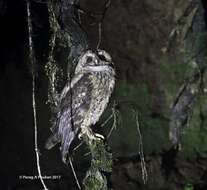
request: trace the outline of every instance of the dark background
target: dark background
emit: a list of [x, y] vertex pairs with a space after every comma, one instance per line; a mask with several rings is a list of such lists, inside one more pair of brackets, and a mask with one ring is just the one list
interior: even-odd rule
[[[117, 71], [117, 86], [112, 98], [122, 103], [120, 107], [123, 123], [120, 129], [115, 131], [109, 142], [114, 154], [114, 167], [111, 182], [115, 190], [136, 189], [170, 189], [174, 190], [184, 189], [188, 184], [193, 185], [194, 189], [207, 189], [207, 153], [205, 136], [201, 137], [196, 133], [190, 134], [183, 151], [178, 154], [171, 147], [167, 134], [168, 128], [167, 110], [174, 94], [171, 89], [177, 91], [184, 78], [180, 68], [166, 70], [162, 70], [163, 59], [166, 65], [170, 65], [174, 55], [170, 54], [168, 59], [163, 58], [162, 48], [166, 46], [170, 32], [175, 25], [175, 11], [182, 11], [185, 3], [181, 0], [168, 1], [164, 0], [153, 1], [135, 0], [112, 0], [111, 4], [103, 23], [103, 37], [101, 47], [107, 50], [112, 55]], [[32, 176], [37, 175], [34, 147], [34, 131], [32, 111], [32, 82], [31, 69], [28, 59], [28, 36], [26, 10], [26, 3], [22, 0], [0, 0], [0, 109], [0, 130], [0, 190], [35, 190], [41, 188], [40, 182], [36, 180], [28, 180], [20, 179], [21, 175]], [[33, 38], [35, 45], [35, 50], [37, 61], [37, 85], [36, 89], [38, 128], [38, 142], [41, 155], [40, 160], [43, 175], [51, 176], [56, 175], [62, 178], [54, 180], [45, 180], [48, 187], [53, 190], [76, 189], [75, 182], [70, 170], [61, 161], [58, 147], [50, 151], [44, 150], [44, 144], [50, 133], [50, 110], [47, 104], [47, 79], [44, 71], [44, 67], [47, 60], [49, 34], [49, 28], [47, 8], [44, 3], [32, 2], [32, 16], [34, 28]], [[145, 187], [142, 182], [138, 154], [136, 130], [129, 112], [131, 108], [126, 108], [123, 102], [130, 102], [143, 114], [141, 119], [144, 145], [149, 175], [149, 182]], [[79, 153], [74, 164], [79, 178], [83, 178], [88, 165], [88, 158], [83, 156]], [[97, 25], [91, 26], [89, 18], [84, 18], [84, 27], [92, 43], [96, 44], [98, 39]], [[103, 10], [103, 2], [83, 0], [80, 5], [86, 9], [94, 11]], [[207, 8], [207, 3], [203, 1], [205, 9]], [[191, 149], [190, 141], [195, 147]], [[201, 138], [205, 139], [201, 142], [197, 142]], [[177, 84], [172, 83], [175, 79]]]

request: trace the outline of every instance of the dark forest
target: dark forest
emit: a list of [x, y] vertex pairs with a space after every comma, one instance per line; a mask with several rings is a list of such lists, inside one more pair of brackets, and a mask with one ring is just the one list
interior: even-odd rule
[[[78, 189], [93, 190], [207, 190], [207, 32], [207, 2], [199, 0], [156, 0], [48, 0], [0, 0], [0, 130], [0, 190], [74, 190]], [[78, 66], [86, 54], [90, 57], [81, 64], [86, 64], [78, 74]], [[78, 125], [82, 121], [91, 121], [85, 129]], [[82, 104], [76, 110], [74, 101]], [[67, 119], [72, 119], [68, 125], [62, 123]], [[115, 76], [115, 85], [113, 89], [109, 87], [113, 82]], [[94, 112], [89, 110], [94, 103]], [[64, 118], [66, 111], [71, 113]], [[92, 122], [94, 117], [98, 118], [96, 122]], [[48, 137], [53, 138], [46, 144]], [[81, 99], [81, 95], [86, 95], [85, 99]], [[103, 112], [98, 112], [104, 106]]]

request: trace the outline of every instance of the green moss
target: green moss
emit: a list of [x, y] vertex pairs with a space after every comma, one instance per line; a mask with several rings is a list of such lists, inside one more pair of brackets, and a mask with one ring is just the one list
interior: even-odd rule
[[91, 165], [87, 172], [85, 177], [83, 181], [84, 189], [87, 190], [108, 190], [107, 184], [107, 180], [104, 174], [105, 172], [110, 173], [112, 170], [112, 154], [108, 151], [108, 147], [104, 144], [103, 140], [95, 139], [97, 140], [89, 140], [86, 136], [85, 140], [90, 150], [91, 156]]
[[[120, 116], [122, 119], [122, 125], [118, 125], [116, 129], [113, 132], [110, 138], [109, 137], [110, 148], [111, 146], [114, 153], [115, 151], [115, 155], [123, 156], [125, 155], [136, 154], [138, 150], [138, 135], [136, 127], [136, 122], [133, 116], [133, 112], [132, 108], [127, 106], [123, 106], [120, 110], [121, 114]], [[108, 127], [110, 128], [112, 126], [112, 122]]]
[[98, 141], [94, 141], [89, 147], [90, 147], [90, 151], [92, 155], [92, 167], [97, 168], [102, 171], [109, 172], [113, 171], [112, 170], [112, 155], [109, 151], [108, 148], [110, 148], [106, 145], [104, 143], [102, 140], [96, 140]]
[[191, 62], [185, 63], [183, 63], [182, 55], [181, 58], [178, 54], [178, 57], [173, 58], [168, 56], [166, 56], [161, 59], [160, 66], [160, 75], [161, 81], [162, 81], [160, 85], [164, 92], [168, 108], [174, 100], [180, 88], [188, 77], [191, 76], [194, 70], [195, 64], [194, 66]]
[[87, 173], [85, 178], [83, 182], [85, 188], [83, 189], [88, 190], [108, 190], [107, 185], [105, 177], [101, 174], [99, 170], [89, 170]]
[[168, 122], [162, 119], [158, 118], [142, 118], [143, 121], [142, 128], [144, 148], [146, 154], [157, 153], [168, 147], [169, 147], [170, 143], [169, 144], [168, 129]]
[[[138, 150], [139, 137], [138, 136], [135, 119], [133, 117], [133, 109], [136, 109], [140, 114], [140, 126], [143, 138], [144, 150], [145, 154], [157, 153], [172, 146], [169, 141], [169, 121], [163, 117], [151, 117], [147, 114], [151, 112], [151, 104], [153, 95], [151, 94], [146, 83], [134, 85], [130, 84], [126, 81], [122, 81], [118, 81], [115, 92], [116, 99], [119, 104], [119, 111], [121, 112], [122, 126], [118, 125], [116, 130], [114, 130], [109, 141], [115, 155], [120, 156], [136, 154]], [[207, 100], [205, 95], [200, 95], [196, 102], [192, 113], [192, 117], [188, 122], [187, 126], [185, 126], [182, 142], [182, 149], [181, 153], [186, 157], [192, 159], [196, 157], [198, 153], [207, 156], [205, 152], [207, 152], [207, 138], [206, 119], [207, 113], [205, 105], [207, 104]], [[177, 63], [175, 59], [175, 63], [169, 62], [163, 63], [160, 69], [161, 84], [166, 100], [165, 105], [167, 110], [169, 111], [170, 106], [174, 100], [179, 90], [186, 78], [192, 74], [195, 68], [186, 63], [186, 65]], [[112, 125], [113, 121], [110, 121], [106, 127], [108, 131]], [[205, 119], [201, 120], [201, 115], [202, 113]]]
[[[136, 121], [134, 115], [133, 109], [126, 106], [127, 107], [124, 107], [120, 110], [122, 119], [123, 120], [122, 125], [123, 126], [117, 126], [117, 128], [112, 134], [111, 138], [109, 139], [110, 145], [111, 146], [114, 153], [114, 155], [118, 156], [133, 155], [138, 153], [139, 149], [139, 140], [140, 142], [139, 135], [137, 130]], [[157, 153], [166, 148], [169, 146], [168, 133], [168, 122], [165, 120], [161, 118], [153, 118], [148, 116], [144, 116], [144, 114], [140, 113], [139, 116], [139, 121], [141, 133], [142, 134], [143, 146], [145, 154]]]
[[124, 81], [120, 81], [116, 84], [115, 93], [116, 98], [121, 105], [122, 103], [123, 102], [126, 106], [126, 102], [127, 102], [132, 105], [139, 107], [140, 111], [146, 111], [149, 109], [150, 97], [150, 93], [148, 87], [149, 86], [145, 83], [141, 83], [143, 84], [138, 83], [137, 85], [133, 85], [123, 80]]
[[[122, 122], [122, 126], [118, 125], [116, 130], [112, 134], [110, 140], [109, 138], [110, 145], [117, 156], [121, 156], [135, 154], [140, 150], [138, 150], [139, 142], [139, 137], [137, 129], [136, 122], [134, 116], [134, 110], [136, 110], [140, 113], [139, 115], [141, 132], [143, 137], [143, 141], [145, 153], [149, 154], [153, 152], [160, 152], [164, 148], [169, 145], [168, 134], [168, 123], [165, 119], [161, 118], [154, 118], [147, 116], [151, 111], [151, 105], [152, 99], [154, 95], [149, 93], [150, 92], [146, 83], [134, 85], [131, 84], [126, 81], [119, 81], [116, 87], [115, 93], [116, 99], [119, 104], [119, 110], [121, 114]], [[110, 123], [106, 127], [110, 128], [113, 125]]]
[[189, 183], [190, 184], [186, 184], [184, 188], [184, 190], [193, 190], [194, 189], [193, 185]]
[[201, 120], [201, 114], [202, 108], [201, 110], [201, 105], [206, 105], [203, 103], [206, 103], [206, 98], [201, 96], [200, 96], [197, 101], [195, 107], [194, 107], [191, 120], [190, 119], [189, 124], [185, 131], [183, 141], [183, 153], [185, 157], [193, 159], [194, 158], [199, 154], [204, 155], [202, 156], [207, 156], [207, 137], [206, 139], [207, 133], [207, 129], [202, 122], [206, 122]]
[[196, 128], [192, 129], [190, 128], [186, 130], [186, 133], [184, 137], [183, 144], [183, 151], [184, 156], [190, 159], [196, 158], [198, 154], [199, 154], [206, 157], [207, 156], [206, 151], [207, 153], [207, 140], [206, 138], [207, 134], [207, 130], [201, 130]]

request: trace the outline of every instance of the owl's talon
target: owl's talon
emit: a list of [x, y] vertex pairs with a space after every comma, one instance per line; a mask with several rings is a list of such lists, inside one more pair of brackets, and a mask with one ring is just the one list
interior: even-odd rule
[[82, 125], [80, 133], [78, 134], [78, 138], [81, 140], [84, 134], [88, 134], [89, 133], [87, 128], [83, 126]]
[[104, 140], [105, 139], [103, 135], [97, 133], [93, 133], [91, 129], [89, 129], [86, 127], [81, 127], [81, 130], [78, 136], [79, 140], [80, 139], [84, 136], [82, 135], [88, 135], [86, 136], [90, 139], [88, 140]]
[[104, 140], [106, 138], [102, 135], [97, 133], [94, 133], [95, 139], [100, 140]]
[[83, 135], [81, 132], [78, 134], [78, 139], [81, 140]]

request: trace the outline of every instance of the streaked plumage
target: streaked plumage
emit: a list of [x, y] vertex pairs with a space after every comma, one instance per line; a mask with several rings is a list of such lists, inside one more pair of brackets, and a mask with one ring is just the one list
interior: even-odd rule
[[61, 146], [62, 160], [66, 163], [68, 151], [72, 142], [78, 133], [80, 132], [80, 136], [85, 132], [89, 138], [95, 138], [95, 136], [90, 127], [90, 126], [95, 124], [99, 119], [107, 105], [110, 96], [113, 90], [115, 82], [115, 74], [112, 61], [110, 55], [103, 50], [98, 50], [97, 53], [91, 52], [93, 51], [88, 51], [81, 56], [75, 70], [75, 73], [72, 81], [65, 86], [60, 96], [57, 117], [54, 127], [52, 128], [53, 136], [49, 138], [46, 144], [46, 148], [49, 149], [53, 147], [56, 143], [61, 142]]

